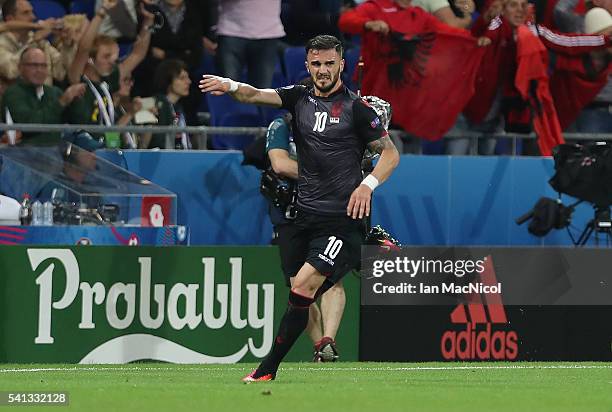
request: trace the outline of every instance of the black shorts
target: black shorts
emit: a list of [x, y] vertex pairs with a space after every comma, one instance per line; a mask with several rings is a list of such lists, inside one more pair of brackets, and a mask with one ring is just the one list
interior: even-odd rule
[[278, 241], [283, 271], [288, 282], [290, 278], [296, 275], [306, 261], [317, 269], [330, 282], [334, 284], [351, 270], [359, 267], [361, 247], [364, 237], [365, 229], [363, 220], [355, 220], [347, 216], [325, 216], [299, 211], [294, 223], [276, 226], [279, 236]]
[[285, 279], [286, 286], [291, 287], [290, 278], [295, 276], [298, 272], [293, 270], [293, 259], [294, 253], [291, 247], [291, 242], [295, 235], [298, 229], [293, 221], [290, 223], [283, 223], [274, 227], [276, 234], [276, 244], [278, 245], [281, 263], [281, 266]]

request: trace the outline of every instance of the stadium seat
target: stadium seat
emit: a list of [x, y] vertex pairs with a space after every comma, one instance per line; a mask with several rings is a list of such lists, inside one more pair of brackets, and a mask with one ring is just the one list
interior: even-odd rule
[[48, 0], [32, 0], [31, 3], [36, 18], [40, 20], [44, 20], [50, 18], [61, 18], [66, 15], [66, 11], [64, 7], [60, 4], [54, 1]]
[[[201, 79], [203, 74], [217, 74], [214, 56], [208, 53], [204, 53], [200, 62], [199, 66], [193, 70], [192, 75], [192, 79]], [[209, 110], [206, 97], [202, 94], [198, 108], [198, 112], [208, 112]]]
[[75, 14], [86, 14], [89, 19], [93, 19], [95, 12], [95, 6], [96, 0], [76, 0], [71, 3], [70, 9], [70, 13]]
[[284, 115], [287, 111], [288, 110], [269, 107], [261, 107], [260, 109], [262, 113], [262, 117], [264, 121], [264, 125], [267, 127], [273, 120]]
[[273, 75], [272, 84], [272, 88], [277, 88], [282, 87], [288, 85], [288, 82], [286, 77], [282, 70], [281, 64], [277, 61]]
[[444, 138], [436, 141], [430, 141], [423, 139], [422, 142], [422, 154], [427, 155], [443, 155], [445, 151], [445, 145]]
[[353, 47], [353, 48], [346, 50], [344, 54], [345, 64], [344, 72], [342, 74], [342, 79], [348, 88], [356, 92], [359, 85], [353, 83], [353, 76], [359, 60], [360, 52], [360, 47]]
[[[253, 105], [242, 104], [237, 102], [228, 95], [214, 96], [210, 94], [206, 94], [207, 102], [211, 117], [210, 122], [210, 126], [221, 127], [260, 127], [264, 125], [264, 121], [261, 116], [259, 108]], [[210, 140], [212, 149], [233, 149], [240, 150], [254, 140], [255, 136], [251, 135], [211, 135]]]
[[286, 72], [287, 80], [289, 84], [295, 84], [308, 75], [305, 66], [306, 55], [303, 47], [289, 47], [285, 50], [283, 58]]

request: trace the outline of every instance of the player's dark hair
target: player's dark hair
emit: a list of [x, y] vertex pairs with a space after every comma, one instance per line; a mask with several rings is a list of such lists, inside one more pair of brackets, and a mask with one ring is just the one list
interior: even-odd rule
[[5, 20], [7, 16], [12, 16], [15, 14], [16, 10], [16, 6], [17, 0], [6, 0], [2, 6], [2, 15]]
[[157, 93], [166, 94], [168, 88], [177, 77], [179, 77], [183, 70], [188, 71], [186, 64], [182, 61], [177, 59], [169, 59], [161, 62], [157, 68], [154, 75], [154, 82]]
[[329, 35], [318, 35], [308, 41], [305, 47], [306, 53], [307, 55], [310, 50], [326, 50], [335, 49], [342, 59], [343, 55], [343, 47], [341, 42], [335, 36]]

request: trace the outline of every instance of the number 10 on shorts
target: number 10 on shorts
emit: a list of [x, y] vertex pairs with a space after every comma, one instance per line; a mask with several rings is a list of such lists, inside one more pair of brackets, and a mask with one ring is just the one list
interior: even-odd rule
[[328, 239], [329, 241], [327, 245], [323, 254], [328, 257], [332, 259], [335, 259], [342, 247], [343, 243], [343, 241], [335, 236], [330, 236]]

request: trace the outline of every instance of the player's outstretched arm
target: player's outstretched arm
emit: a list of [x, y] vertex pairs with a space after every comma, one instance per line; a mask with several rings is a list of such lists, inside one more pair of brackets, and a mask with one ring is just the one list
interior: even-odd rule
[[381, 155], [374, 169], [353, 192], [350, 198], [347, 208], [347, 215], [351, 216], [353, 219], [362, 218], [370, 215], [370, 207], [371, 195], [374, 189], [380, 184], [387, 180], [399, 163], [400, 154], [387, 133], [382, 137], [372, 142], [368, 145], [371, 150]]
[[283, 103], [277, 92], [273, 89], [258, 89], [245, 83], [240, 83], [228, 78], [212, 75], [204, 74], [198, 85], [202, 93], [211, 93], [214, 95], [221, 95], [227, 93], [240, 102], [245, 103], [274, 106], [279, 108]]

